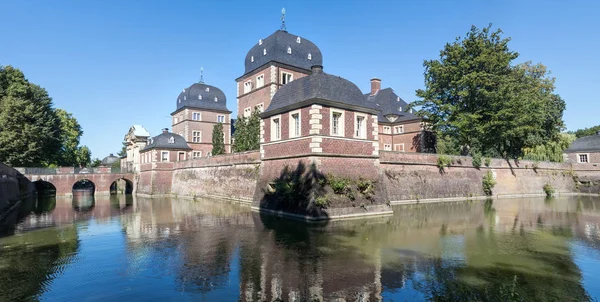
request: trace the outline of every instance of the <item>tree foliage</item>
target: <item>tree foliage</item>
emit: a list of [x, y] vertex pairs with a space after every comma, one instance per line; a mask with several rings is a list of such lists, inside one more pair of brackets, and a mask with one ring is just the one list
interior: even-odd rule
[[212, 155], [217, 155], [224, 154], [225, 152], [224, 135], [223, 129], [223, 125], [222, 123], [218, 123], [213, 126], [212, 137]]
[[260, 123], [261, 119], [259, 115], [260, 113], [256, 107], [250, 116], [251, 117], [238, 117], [234, 125], [235, 130], [234, 134], [234, 138], [233, 147], [234, 152], [241, 152], [253, 150], [258, 150], [260, 147]]
[[563, 151], [569, 147], [570, 145], [576, 138], [574, 134], [561, 133], [558, 137], [559, 139], [556, 141], [549, 141], [549, 142], [531, 147], [524, 148], [524, 153], [523, 158], [525, 159], [537, 161], [544, 161], [563, 162]]
[[28, 81], [20, 70], [10, 66], [0, 67], [0, 161], [12, 166], [68, 166], [81, 165], [87, 157], [86, 165], [89, 161], [90, 153], [88, 147], [79, 147], [79, 140], [83, 132], [79, 123], [71, 114], [61, 109], [54, 109], [51, 99], [45, 89]]
[[120, 157], [122, 157], [127, 155], [127, 142], [122, 142], [122, 149], [116, 154]]
[[491, 31], [491, 25], [482, 29], [473, 26], [464, 39], [458, 38], [452, 43], [448, 43], [441, 52], [438, 60], [425, 61], [425, 89], [417, 90], [418, 101], [414, 102], [413, 106], [421, 106], [417, 114], [425, 119], [429, 128], [437, 133], [438, 141], [448, 154], [463, 154], [475, 151], [486, 156], [497, 156], [516, 159], [522, 157], [525, 149], [558, 140], [559, 133], [564, 126], [562, 115], [566, 104], [554, 91], [554, 78], [547, 77], [549, 73], [543, 64], [526, 63], [513, 65], [513, 61], [518, 57], [518, 53], [510, 50], [508, 46], [509, 38], [502, 38], [502, 30]]
[[45, 89], [29, 82], [21, 71], [10, 66], [0, 68], [0, 161], [12, 166], [35, 166], [51, 164], [54, 160], [53, 155], [58, 153], [61, 148], [60, 139], [62, 135], [58, 117], [52, 106], [52, 101]]
[[600, 125], [599, 125], [588, 128], [580, 129], [579, 129], [575, 131], [569, 131], [570, 134], [573, 134], [578, 138], [586, 136], [596, 135], [599, 130], [600, 132]]

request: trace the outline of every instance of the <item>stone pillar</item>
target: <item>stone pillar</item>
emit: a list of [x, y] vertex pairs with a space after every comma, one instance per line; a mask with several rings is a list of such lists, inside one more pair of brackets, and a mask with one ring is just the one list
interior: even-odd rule
[[[310, 117], [309, 124], [310, 125], [309, 134], [321, 134], [322, 128], [322, 116], [321, 111], [322, 107], [321, 105], [313, 104], [310, 109], [309, 112]], [[311, 152], [316, 153], [322, 153], [321, 142], [322, 144], [322, 137], [312, 137], [310, 145]]]

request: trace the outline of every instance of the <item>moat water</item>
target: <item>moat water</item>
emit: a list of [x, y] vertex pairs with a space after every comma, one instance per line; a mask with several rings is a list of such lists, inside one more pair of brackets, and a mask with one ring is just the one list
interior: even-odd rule
[[17, 225], [13, 235], [0, 238], [0, 301], [40, 300], [57, 301], [99, 300], [104, 301], [164, 301], [414, 301], [431, 300], [462, 301], [582, 301], [600, 299], [600, 197], [536, 198], [394, 206], [395, 215], [387, 218], [333, 222], [320, 225], [309, 225], [253, 213], [248, 207], [224, 201], [132, 198], [121, 195], [81, 200], [63, 198], [40, 200], [32, 212]]

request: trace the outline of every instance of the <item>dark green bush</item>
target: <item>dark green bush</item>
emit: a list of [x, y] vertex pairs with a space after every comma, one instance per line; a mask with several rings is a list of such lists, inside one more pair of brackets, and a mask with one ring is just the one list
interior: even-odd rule
[[482, 159], [481, 154], [477, 153], [473, 153], [475, 154], [472, 154], [472, 163], [473, 167], [480, 169], [482, 163]]
[[555, 193], [555, 189], [549, 184], [545, 184], [543, 187], [543, 189], [547, 196], [550, 197]]
[[496, 182], [491, 171], [488, 171], [484, 174], [482, 182], [483, 188], [484, 193], [488, 196], [491, 196], [492, 194], [492, 190], [496, 183]]

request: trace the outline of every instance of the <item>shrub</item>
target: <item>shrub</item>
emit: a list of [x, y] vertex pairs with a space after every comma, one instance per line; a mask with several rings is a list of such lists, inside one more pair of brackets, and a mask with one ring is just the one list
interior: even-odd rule
[[491, 158], [485, 158], [484, 163], [485, 161], [485, 165], [486, 167], [490, 167], [491, 163]]
[[349, 189], [348, 186], [350, 183], [349, 179], [335, 177], [331, 175], [328, 178], [328, 182], [335, 194], [344, 194]]
[[496, 183], [496, 182], [491, 171], [488, 171], [484, 174], [482, 182], [483, 188], [484, 193], [488, 196], [491, 196], [492, 194], [492, 190]]
[[447, 167], [449, 167], [452, 161], [450, 157], [446, 155], [439, 155], [437, 160], [437, 164], [439, 169], [442, 170]]
[[482, 163], [482, 159], [481, 154], [477, 153], [473, 153], [475, 154], [472, 154], [472, 163], [473, 167], [474, 167], [478, 169], [480, 168]]
[[316, 206], [322, 208], [326, 208], [329, 203], [327, 196], [320, 196], [316, 198], [314, 203], [315, 205]]
[[360, 178], [357, 183], [357, 188], [360, 193], [366, 196], [368, 196], [372, 194], [374, 194], [374, 182], [369, 180], [367, 180]]
[[555, 192], [554, 188], [548, 183], [544, 185], [543, 188], [544, 191], [548, 197], [551, 197]]

